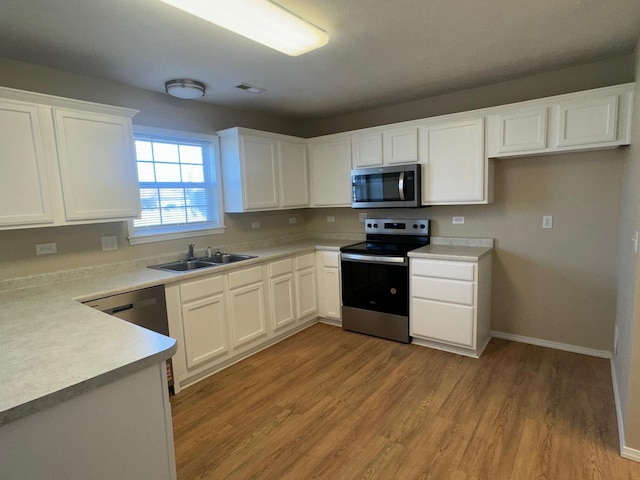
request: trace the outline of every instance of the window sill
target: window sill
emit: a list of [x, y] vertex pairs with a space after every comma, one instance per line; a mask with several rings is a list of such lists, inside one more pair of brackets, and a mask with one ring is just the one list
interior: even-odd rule
[[181, 239], [200, 236], [222, 234], [226, 231], [224, 226], [218, 227], [207, 227], [198, 229], [160, 233], [155, 232], [146, 234], [130, 234], [128, 238], [130, 245], [134, 245]]

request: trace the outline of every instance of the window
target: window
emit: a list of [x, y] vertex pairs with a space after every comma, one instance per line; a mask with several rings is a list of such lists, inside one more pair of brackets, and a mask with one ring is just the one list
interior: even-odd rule
[[221, 207], [222, 203], [221, 189], [217, 181], [220, 177], [218, 140], [217, 136], [142, 127], [134, 127], [135, 152], [137, 162], [141, 204], [141, 218], [129, 221], [129, 239], [131, 244], [143, 243], [220, 233], [224, 232]]

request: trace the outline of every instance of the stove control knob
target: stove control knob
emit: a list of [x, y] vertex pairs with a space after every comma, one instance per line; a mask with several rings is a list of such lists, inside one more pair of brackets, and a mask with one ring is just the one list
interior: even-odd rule
[[426, 225], [422, 224], [420, 226], [421, 229], [425, 229], [426, 227]]
[[372, 224], [371, 223], [367, 223], [367, 228], [371, 228], [372, 226]]
[[413, 228], [416, 229], [418, 228], [418, 225], [417, 224], [413, 224]]
[[374, 228], [378, 228], [378, 224], [376, 224], [378, 223], [374, 224]]

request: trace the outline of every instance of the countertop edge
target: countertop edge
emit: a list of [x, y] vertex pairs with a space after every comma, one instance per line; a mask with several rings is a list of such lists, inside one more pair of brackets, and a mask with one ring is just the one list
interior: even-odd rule
[[170, 347], [125, 365], [59, 390], [37, 398], [1, 412], [0, 421], [0, 427], [11, 423], [54, 406], [58, 404], [130, 375], [143, 369], [157, 364], [171, 357], [177, 350], [177, 343], [174, 338], [165, 337], [173, 342]]

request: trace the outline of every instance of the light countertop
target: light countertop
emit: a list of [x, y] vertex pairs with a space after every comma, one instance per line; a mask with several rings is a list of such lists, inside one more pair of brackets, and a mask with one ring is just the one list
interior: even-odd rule
[[86, 306], [79, 302], [119, 293], [178, 281], [247, 266], [289, 255], [315, 251], [317, 249], [336, 250], [354, 240], [306, 240], [298, 242], [241, 252], [259, 257], [238, 263], [184, 273], [172, 273], [139, 266], [122, 265], [115, 271], [112, 266], [92, 267], [86, 271], [61, 272], [47, 276], [46, 280], [25, 278], [10, 283], [14, 288], [0, 291], [0, 336], [2, 348], [0, 352], [0, 383], [3, 387], [3, 393], [0, 397], [0, 426], [46, 408], [171, 357], [176, 349], [176, 340], [129, 323]]

